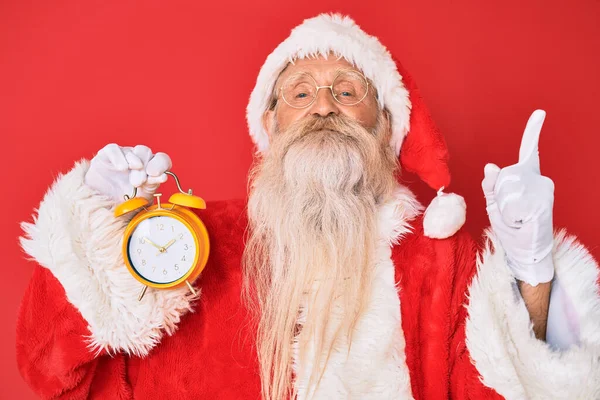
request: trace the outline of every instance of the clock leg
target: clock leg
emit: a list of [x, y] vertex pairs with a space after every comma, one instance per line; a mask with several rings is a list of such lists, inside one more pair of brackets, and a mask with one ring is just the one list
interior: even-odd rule
[[138, 296], [138, 301], [141, 301], [145, 294], [148, 288], [148, 286], [144, 285], [141, 292], [140, 293], [139, 298]]
[[190, 282], [186, 280], [186, 283], [191, 292], [195, 295], [197, 295], [197, 292], [196, 291], [190, 283]]

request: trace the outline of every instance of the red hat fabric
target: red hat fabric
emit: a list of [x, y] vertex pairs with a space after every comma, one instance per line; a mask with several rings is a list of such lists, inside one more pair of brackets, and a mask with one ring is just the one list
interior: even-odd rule
[[410, 129], [402, 145], [400, 153], [400, 162], [403, 169], [416, 174], [433, 189], [438, 190], [443, 187], [447, 188], [450, 184], [451, 177], [448, 165], [449, 155], [445, 140], [435, 124], [425, 104], [413, 79], [399, 62], [395, 62], [403, 78], [403, 83], [408, 90], [411, 104], [410, 123]]

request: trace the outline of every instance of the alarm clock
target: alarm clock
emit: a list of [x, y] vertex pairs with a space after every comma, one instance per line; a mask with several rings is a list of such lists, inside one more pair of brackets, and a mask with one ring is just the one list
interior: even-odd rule
[[123, 259], [128, 270], [143, 286], [138, 299], [142, 300], [148, 288], [163, 289], [173, 289], [186, 285], [192, 293], [197, 294], [192, 284], [199, 276], [208, 261], [210, 244], [207, 229], [201, 220], [191, 209], [206, 209], [206, 203], [202, 198], [193, 195], [191, 189], [186, 192], [182, 190], [178, 177], [170, 171], [165, 173], [174, 178], [179, 192], [172, 195], [167, 203], [161, 203], [161, 193], [154, 194], [157, 204], [151, 204], [146, 198], [136, 197], [137, 187], [132, 195], [124, 195], [126, 201], [115, 208], [114, 215], [118, 217], [133, 212], [137, 212], [125, 229], [122, 244]]

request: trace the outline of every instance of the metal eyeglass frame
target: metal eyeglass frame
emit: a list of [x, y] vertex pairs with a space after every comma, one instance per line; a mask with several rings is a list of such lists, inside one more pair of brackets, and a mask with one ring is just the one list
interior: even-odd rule
[[[368, 96], [369, 90], [370, 85], [368, 79], [360, 72], [356, 70], [349, 69], [339, 71], [334, 78], [331, 85], [327, 86], [318, 86], [316, 81], [310, 74], [306, 73], [298, 73], [291, 76], [285, 81], [284, 85], [281, 86], [279, 90], [282, 98], [287, 105], [295, 109], [302, 109], [310, 107], [316, 101], [320, 89], [326, 88], [330, 89], [330, 93], [336, 102], [344, 106], [354, 106], [360, 103]], [[339, 76], [346, 72], [351, 72], [356, 73], [361, 76], [364, 80], [366, 84], [366, 89], [365, 93], [361, 99], [354, 103], [350, 104], [346, 104], [339, 101], [337, 97], [333, 91], [333, 86], [336, 80]], [[301, 74], [307, 75], [313, 82], [315, 86], [316, 90], [315, 94], [311, 102], [306, 105], [300, 107], [294, 106], [288, 102], [283, 94], [283, 89], [291, 78]]]

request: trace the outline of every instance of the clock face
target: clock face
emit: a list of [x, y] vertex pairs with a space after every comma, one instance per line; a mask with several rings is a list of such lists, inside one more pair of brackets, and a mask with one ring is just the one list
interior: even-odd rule
[[161, 284], [174, 282], [181, 278], [193, 267], [198, 250], [191, 230], [183, 223], [177, 219], [169, 216], [155, 216], [143, 220], [138, 224], [130, 237], [127, 248], [130, 264], [140, 276], [149, 281]]

